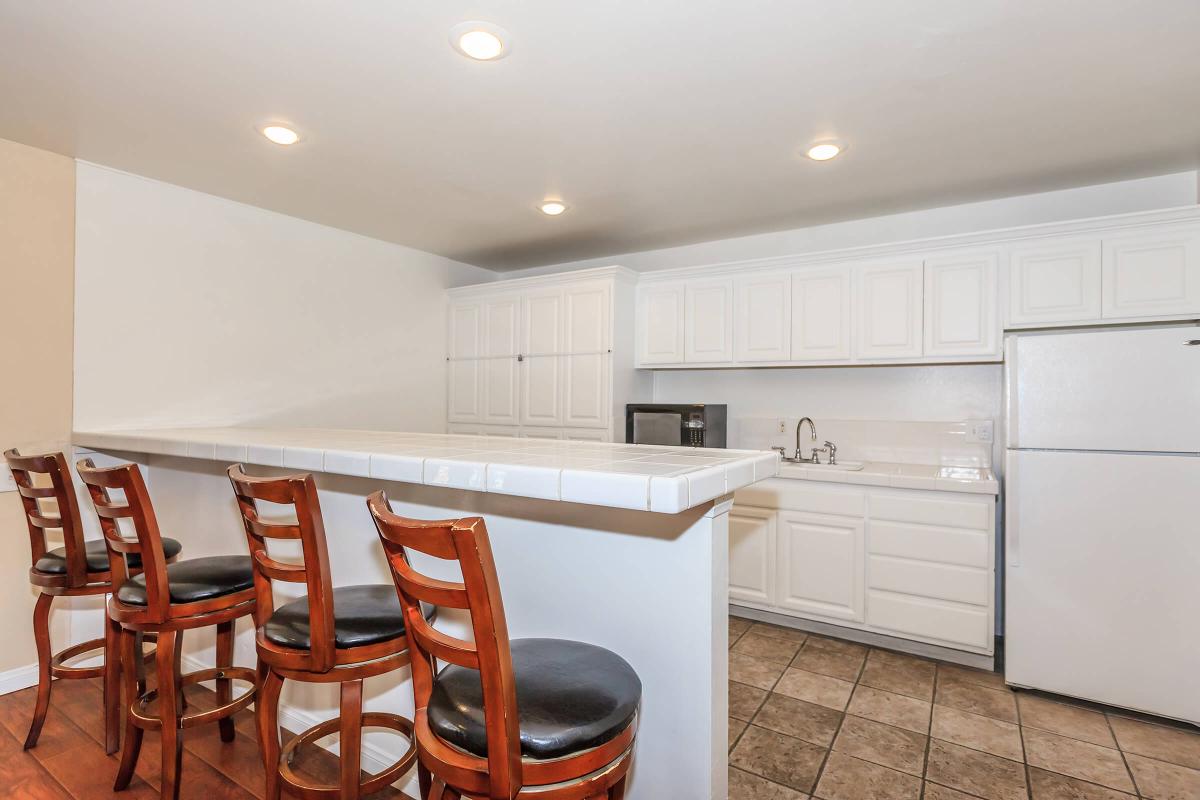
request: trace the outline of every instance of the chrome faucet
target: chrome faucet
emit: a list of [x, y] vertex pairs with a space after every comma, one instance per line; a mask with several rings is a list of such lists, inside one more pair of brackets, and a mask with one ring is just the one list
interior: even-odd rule
[[[801, 430], [805, 422], [809, 424], [811, 432], [811, 441], [815, 442], [818, 440], [815, 424], [812, 419], [806, 416], [800, 419], [797, 425], [796, 432], [796, 446], [794, 456], [795, 462], [800, 462], [805, 460], [802, 455], [801, 440]], [[815, 463], [817, 460], [817, 454], [815, 446], [814, 448], [811, 460]]]

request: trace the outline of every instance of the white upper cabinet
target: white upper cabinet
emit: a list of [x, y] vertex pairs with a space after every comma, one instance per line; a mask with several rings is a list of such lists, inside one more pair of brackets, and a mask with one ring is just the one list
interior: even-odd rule
[[548, 290], [534, 291], [527, 293], [523, 300], [522, 309], [522, 339], [520, 352], [524, 355], [548, 355], [561, 353], [563, 348], [564, 300], [561, 289], [556, 288]]
[[856, 270], [857, 284], [857, 335], [854, 350], [856, 358], [863, 360], [890, 359], [910, 359], [922, 356], [923, 324], [923, 265], [922, 260], [861, 265]]
[[848, 360], [851, 356], [852, 320], [852, 270], [848, 265], [837, 268], [802, 270], [793, 273], [791, 279], [791, 361], [829, 361]]
[[735, 355], [738, 362], [765, 362], [788, 361], [791, 355], [791, 276], [787, 273], [763, 273], [736, 279], [734, 286], [736, 308]]
[[449, 308], [448, 355], [449, 359], [477, 358], [480, 354], [482, 302], [453, 302]]
[[684, 362], [689, 363], [725, 363], [733, 361], [733, 279], [688, 281], [685, 288], [684, 339]]
[[1103, 318], [1117, 318], [1180, 315], [1200, 312], [1200, 233], [1194, 225], [1165, 231], [1105, 238], [1103, 244]]
[[613, 322], [611, 281], [595, 281], [566, 287], [563, 292], [565, 316], [563, 334], [563, 352], [570, 354], [588, 354], [607, 353], [612, 345], [612, 328]]
[[929, 357], [999, 357], [999, 326], [997, 320], [997, 277], [998, 255], [995, 249], [948, 254], [927, 258], [924, 265], [924, 356]]
[[1101, 317], [1101, 242], [1097, 239], [1061, 239], [1040, 241], [1034, 244], [1016, 246], [1010, 252], [1008, 268], [1008, 325], [1015, 327], [1093, 320]]
[[684, 349], [685, 281], [647, 284], [639, 289], [637, 305], [637, 361], [639, 365], [683, 364], [685, 355]]

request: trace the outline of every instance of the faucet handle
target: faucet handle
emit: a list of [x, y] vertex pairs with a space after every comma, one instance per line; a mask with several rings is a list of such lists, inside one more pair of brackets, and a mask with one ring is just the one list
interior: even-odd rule
[[774, 446], [770, 448], [771, 450], [779, 453], [782, 460], [787, 458], [786, 448], [782, 446]]
[[832, 465], [836, 464], [837, 450], [837, 446], [832, 442], [827, 440], [824, 444], [826, 450], [829, 454], [829, 459], [828, 464]]

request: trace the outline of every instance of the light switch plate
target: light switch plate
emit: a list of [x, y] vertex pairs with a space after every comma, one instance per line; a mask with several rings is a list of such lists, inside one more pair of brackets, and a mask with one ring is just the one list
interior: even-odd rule
[[9, 492], [15, 492], [17, 489], [16, 483], [10, 470], [5, 467], [0, 469], [0, 493]]
[[967, 422], [967, 432], [966, 441], [969, 443], [991, 443], [994, 439], [994, 420], [971, 420]]

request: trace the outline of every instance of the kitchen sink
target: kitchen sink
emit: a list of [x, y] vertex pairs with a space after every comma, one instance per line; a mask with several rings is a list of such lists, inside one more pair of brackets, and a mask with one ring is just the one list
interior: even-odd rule
[[783, 459], [781, 464], [789, 466], [795, 466], [802, 467], [809, 470], [848, 471], [857, 471], [862, 470], [864, 466], [864, 462], [848, 461], [840, 461], [835, 464], [830, 464], [824, 463], [818, 464], [806, 461], [797, 461], [790, 459]]

